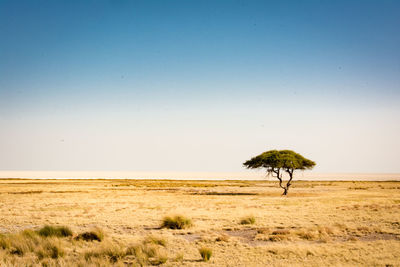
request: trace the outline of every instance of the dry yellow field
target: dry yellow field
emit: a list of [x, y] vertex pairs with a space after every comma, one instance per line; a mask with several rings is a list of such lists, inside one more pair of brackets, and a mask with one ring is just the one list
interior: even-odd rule
[[[400, 182], [316, 182], [295, 181], [287, 197], [282, 197], [276, 181], [186, 181], [132, 180], [10, 180], [2, 179], [0, 185], [0, 266], [100, 266], [107, 265], [130, 266], [151, 264], [167, 266], [400, 266]], [[25, 229], [37, 230], [46, 225], [70, 227], [74, 236], [64, 237], [29, 237]], [[160, 228], [163, 217], [181, 215], [191, 219], [193, 226], [179, 230]], [[103, 231], [106, 237], [101, 242], [77, 240], [75, 235], [95, 228]], [[212, 256], [208, 262], [203, 262], [198, 249], [203, 247], [211, 248]], [[39, 253], [35, 246], [42, 246], [44, 251], [51, 245], [61, 251], [56, 255]], [[25, 246], [26, 239], [34, 244], [20, 253], [16, 246]], [[249, 224], [243, 224], [242, 219], [250, 218]], [[148, 260], [139, 261], [140, 254]], [[146, 247], [138, 252], [137, 247]]]

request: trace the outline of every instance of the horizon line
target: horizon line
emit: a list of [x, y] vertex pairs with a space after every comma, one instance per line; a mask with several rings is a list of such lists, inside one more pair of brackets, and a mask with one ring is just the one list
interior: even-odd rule
[[[66, 180], [71, 179], [109, 179], [156, 180], [244, 180], [260, 180], [273, 179], [273, 177], [268, 177], [265, 172], [252, 170], [236, 172], [193, 172], [153, 171], [25, 171], [0, 171], [0, 179], [62, 179]], [[328, 172], [322, 172], [300, 171], [295, 174], [294, 180], [308, 180], [312, 181], [317, 180], [326, 181], [330, 180], [345, 181], [388, 181], [392, 180], [396, 181], [400, 181], [400, 173], [374, 173]]]

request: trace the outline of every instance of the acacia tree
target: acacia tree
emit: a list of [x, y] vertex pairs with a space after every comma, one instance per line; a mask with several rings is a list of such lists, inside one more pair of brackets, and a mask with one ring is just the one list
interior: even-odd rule
[[[270, 150], [252, 158], [244, 163], [243, 164], [247, 169], [265, 168], [267, 171], [267, 175], [271, 175], [272, 177], [276, 177], [279, 181], [279, 186], [284, 190], [283, 195], [287, 195], [293, 176], [295, 170], [304, 170], [311, 169], [317, 164], [313, 161], [305, 158], [301, 155], [293, 151], [289, 150]], [[282, 178], [284, 171], [290, 176], [285, 186]]]

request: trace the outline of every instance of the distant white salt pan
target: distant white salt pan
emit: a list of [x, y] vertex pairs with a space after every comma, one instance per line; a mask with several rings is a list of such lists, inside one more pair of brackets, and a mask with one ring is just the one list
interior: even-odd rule
[[[124, 171], [0, 171], [0, 178], [18, 178], [41, 179], [126, 179], [161, 179], [192, 180], [253, 180], [276, 179], [271, 177], [266, 177], [265, 173], [260, 171], [230, 172], [168, 172]], [[295, 179], [300, 180], [352, 180], [373, 181], [396, 180], [400, 181], [400, 173], [327, 173], [305, 172], [297, 172], [295, 175]]]

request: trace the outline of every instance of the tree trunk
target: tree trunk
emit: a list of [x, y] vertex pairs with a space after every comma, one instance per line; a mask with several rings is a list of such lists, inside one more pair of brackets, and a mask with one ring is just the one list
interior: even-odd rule
[[287, 171], [289, 175], [289, 179], [285, 187], [282, 186], [280, 187], [284, 189], [284, 191], [282, 195], [287, 195], [288, 193], [289, 187], [291, 186], [291, 182], [293, 178], [293, 170], [289, 171], [291, 170], [289, 170]]
[[282, 189], [284, 189], [284, 191], [282, 195], [287, 195], [288, 189], [287, 187]]

